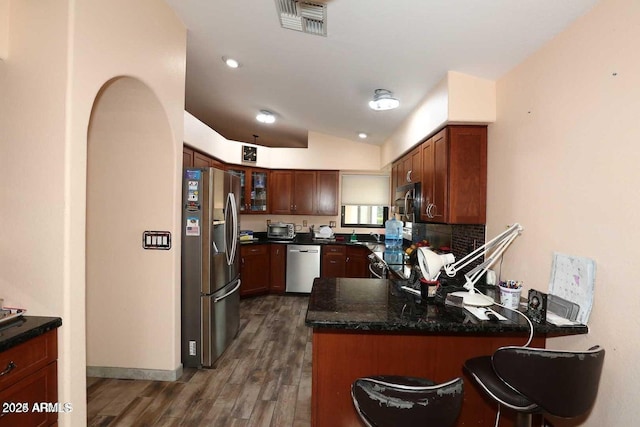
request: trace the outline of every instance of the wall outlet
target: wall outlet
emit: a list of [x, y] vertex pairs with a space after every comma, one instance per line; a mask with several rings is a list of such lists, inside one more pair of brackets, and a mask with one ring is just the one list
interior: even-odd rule
[[486, 273], [486, 281], [487, 285], [495, 285], [496, 283], [496, 274], [494, 270], [489, 269]]
[[189, 341], [189, 355], [192, 356], [196, 356], [197, 353], [196, 348], [196, 341]]
[[303, 227], [307, 227], [308, 225], [308, 224], [307, 220], [303, 220]]

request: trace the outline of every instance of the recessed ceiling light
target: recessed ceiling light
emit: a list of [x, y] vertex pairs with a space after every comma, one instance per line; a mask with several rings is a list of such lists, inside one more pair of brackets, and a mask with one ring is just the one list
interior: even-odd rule
[[373, 100], [369, 102], [369, 107], [374, 110], [381, 111], [393, 109], [399, 107], [399, 102], [393, 95], [391, 91], [384, 89], [375, 89]]
[[360, 139], [366, 139], [368, 135], [366, 133], [362, 132], [361, 132], [357, 134]]
[[238, 61], [232, 58], [222, 57], [222, 59], [229, 68], [238, 68], [240, 65]]
[[266, 110], [261, 110], [256, 117], [257, 120], [262, 123], [270, 124], [275, 122], [275, 115], [272, 113]]

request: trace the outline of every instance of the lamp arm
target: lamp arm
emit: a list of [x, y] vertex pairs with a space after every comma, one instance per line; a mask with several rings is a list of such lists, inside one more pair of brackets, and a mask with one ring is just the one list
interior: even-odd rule
[[479, 258], [486, 252], [497, 246], [501, 247], [504, 243], [506, 241], [510, 244], [521, 232], [523, 228], [519, 223], [514, 223], [514, 224], [485, 244], [477, 248], [473, 251], [453, 264], [448, 265], [444, 267], [445, 272], [449, 277], [453, 277], [461, 269], [465, 267]]
[[499, 247], [483, 262], [464, 275], [466, 281], [464, 286], [466, 290], [472, 291], [479, 280], [487, 271], [503, 254], [510, 245], [519, 235], [519, 231], [511, 235], [505, 240], [499, 243]]

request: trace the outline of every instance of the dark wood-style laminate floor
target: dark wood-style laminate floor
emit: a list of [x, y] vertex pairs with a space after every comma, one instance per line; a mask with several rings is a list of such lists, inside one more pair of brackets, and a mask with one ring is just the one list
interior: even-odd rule
[[215, 368], [199, 370], [188, 368], [177, 382], [87, 378], [88, 426], [211, 426], [230, 427], [235, 426], [308, 427], [310, 422], [311, 378], [311, 330], [304, 325], [308, 296], [280, 296], [271, 295], [241, 300], [241, 319], [239, 336], [217, 362]]

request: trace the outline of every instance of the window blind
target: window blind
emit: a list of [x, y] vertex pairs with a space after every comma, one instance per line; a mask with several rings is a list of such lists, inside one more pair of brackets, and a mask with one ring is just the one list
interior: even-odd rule
[[358, 205], [381, 206], [388, 206], [390, 202], [390, 184], [388, 175], [342, 174], [341, 205]]

